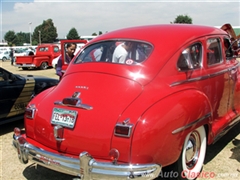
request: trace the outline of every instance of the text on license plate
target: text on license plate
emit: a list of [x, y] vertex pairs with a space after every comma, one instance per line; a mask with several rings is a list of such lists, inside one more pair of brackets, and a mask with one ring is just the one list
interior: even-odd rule
[[52, 124], [61, 125], [65, 127], [73, 128], [75, 124], [77, 115], [77, 111], [63, 109], [61, 108], [54, 108], [52, 114], [51, 122]]

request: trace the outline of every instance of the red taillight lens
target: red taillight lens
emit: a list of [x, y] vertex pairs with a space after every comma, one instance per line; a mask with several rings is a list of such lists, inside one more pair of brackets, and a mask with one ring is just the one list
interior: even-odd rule
[[129, 132], [129, 127], [117, 126], [115, 128], [115, 133], [121, 135], [128, 136]]
[[114, 135], [115, 134], [117, 136], [130, 137], [132, 129], [133, 124], [132, 126], [132, 124], [127, 124], [125, 125], [121, 124], [117, 124], [115, 127]]
[[19, 136], [21, 134], [21, 130], [19, 128], [15, 127], [14, 130], [14, 134], [15, 136]]
[[109, 155], [112, 161], [117, 161], [119, 157], [119, 151], [116, 149], [114, 148], [110, 150]]

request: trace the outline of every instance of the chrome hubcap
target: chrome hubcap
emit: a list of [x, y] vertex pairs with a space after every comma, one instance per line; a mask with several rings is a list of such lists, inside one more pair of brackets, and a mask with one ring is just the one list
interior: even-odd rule
[[192, 132], [188, 140], [186, 148], [185, 158], [186, 162], [186, 165], [188, 169], [192, 169], [196, 164], [198, 160], [199, 156], [200, 148], [200, 143], [201, 145], [200, 138], [198, 132], [194, 132], [196, 131]]

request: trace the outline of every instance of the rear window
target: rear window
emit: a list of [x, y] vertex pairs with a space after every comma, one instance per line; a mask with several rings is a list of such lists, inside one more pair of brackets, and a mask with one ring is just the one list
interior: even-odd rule
[[105, 62], [109, 63], [126, 64], [131, 65], [140, 63], [146, 60], [149, 56], [152, 51], [153, 47], [149, 44], [137, 41], [106, 41], [98, 43], [97, 43], [87, 47], [81, 52], [75, 60], [75, 63], [96, 62]]

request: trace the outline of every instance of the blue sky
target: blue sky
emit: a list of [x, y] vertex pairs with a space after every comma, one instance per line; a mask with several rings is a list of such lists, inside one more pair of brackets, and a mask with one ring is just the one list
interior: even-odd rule
[[[9, 0], [0, 0], [0, 11], [1, 15], [0, 34], [0, 40], [2, 40], [6, 32], [10, 30], [17, 32], [26, 32], [33, 31], [35, 27], [42, 24], [44, 20], [51, 18], [57, 30], [58, 36], [60, 38], [64, 38], [72, 27], [76, 28], [79, 35], [90, 35], [94, 33], [111, 31], [116, 29], [140, 25], [157, 24], [168, 24], [174, 21], [178, 15], [186, 15], [190, 16], [195, 24], [214, 26], [220, 26], [225, 23], [229, 23], [233, 26], [240, 26], [240, 0], [213, 0], [209, 1], [205, 0], [193, 0], [189, 1], [185, 0], [166, 1], [158, 0], [103, 0], [84, 0], [17, 0], [13, 1]], [[31, 21], [32, 25], [28, 25]]]

